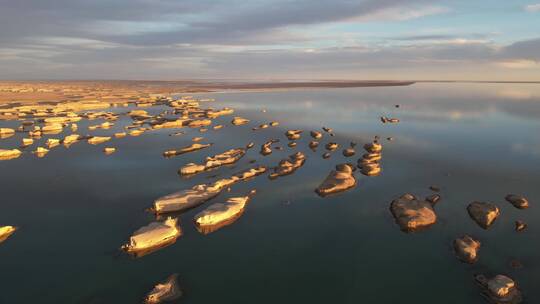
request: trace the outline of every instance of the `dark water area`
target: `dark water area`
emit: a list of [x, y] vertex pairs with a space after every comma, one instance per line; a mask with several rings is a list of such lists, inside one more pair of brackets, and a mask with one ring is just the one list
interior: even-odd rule
[[[202, 103], [202, 107], [233, 107], [234, 115], [251, 119], [250, 125], [231, 126], [232, 115], [214, 120], [225, 128], [203, 132], [186, 128], [183, 136], [169, 136], [175, 129], [149, 131], [138, 137], [128, 136], [95, 146], [80, 141], [69, 148], [57, 146], [41, 159], [29, 152], [49, 138], [62, 138], [71, 131], [43, 137], [16, 160], [0, 161], [0, 225], [18, 225], [19, 230], [0, 246], [0, 303], [141, 303], [145, 294], [172, 273], [178, 273], [185, 294], [180, 303], [479, 303], [483, 300], [473, 280], [474, 273], [507, 274], [518, 282], [527, 303], [540, 303], [540, 247], [539, 241], [540, 195], [540, 86], [533, 84], [417, 84], [405, 87], [385, 87], [204, 94], [200, 96], [215, 98], [216, 102]], [[202, 206], [178, 216], [184, 235], [170, 246], [138, 259], [123, 254], [119, 249], [137, 229], [156, 219], [146, 210], [156, 198], [259, 165], [273, 166], [298, 150], [307, 155], [306, 163], [292, 175], [271, 180], [265, 175], [238, 184]], [[344, 193], [321, 198], [314, 191], [337, 163], [354, 162], [362, 155], [361, 145], [370, 141], [378, 134], [383, 143], [382, 174], [369, 178], [356, 172], [357, 187]], [[440, 186], [442, 199], [435, 207], [439, 222], [427, 230], [411, 234], [402, 233], [389, 212], [390, 202], [407, 191], [422, 197], [431, 194], [430, 185]], [[228, 197], [246, 194], [254, 188], [257, 192], [238, 221], [208, 235], [198, 233], [192, 217], [211, 203], [225, 201]], [[252, 141], [256, 144], [238, 163], [183, 179], [176, 171], [187, 162], [201, 163], [205, 157], [243, 146]], [[466, 206], [474, 200], [494, 202], [501, 210], [501, 216], [489, 230], [483, 230], [467, 215]], [[482, 241], [479, 261], [473, 265], [462, 264], [453, 256], [451, 240], [466, 233]], [[161, 156], [163, 151], [188, 145], [194, 136], [204, 136], [203, 142], [215, 143], [211, 148], [167, 159]], [[104, 121], [80, 121], [78, 134], [111, 135], [132, 122], [123, 115], [110, 130], [88, 131], [87, 127]], [[333, 128], [335, 137], [325, 134], [316, 153], [308, 148], [310, 130], [321, 130], [322, 125]], [[517, 210], [503, 199], [509, 193], [525, 195], [532, 205], [528, 210]], [[272, 138], [280, 138], [283, 149], [263, 158], [258, 152], [261, 144]], [[296, 149], [287, 147], [286, 129], [305, 129]], [[0, 140], [0, 149], [19, 147], [22, 134]], [[340, 151], [352, 141], [358, 143], [356, 157], [345, 158]], [[329, 140], [341, 145], [327, 161], [321, 157]], [[520, 219], [530, 224], [525, 233], [514, 232], [514, 221]], [[274, 120], [281, 125], [254, 132], [250, 128]], [[400, 118], [400, 124], [381, 124], [379, 116]], [[118, 152], [107, 156], [101, 151], [106, 146], [116, 147]], [[524, 267], [516, 270], [509, 265], [512, 259], [520, 260]], [[163, 105], [144, 109], [156, 114], [166, 109]], [[2, 121], [0, 127], [14, 127], [18, 123]]]

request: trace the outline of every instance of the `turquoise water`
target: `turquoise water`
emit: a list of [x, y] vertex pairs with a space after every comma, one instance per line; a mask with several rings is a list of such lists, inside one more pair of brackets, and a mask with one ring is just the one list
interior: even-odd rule
[[[233, 127], [230, 115], [216, 119], [224, 128], [203, 133], [190, 129], [181, 137], [168, 136], [175, 130], [150, 131], [138, 137], [127, 137], [96, 146], [81, 142], [66, 148], [58, 146], [42, 159], [26, 152], [18, 159], [0, 162], [1, 203], [0, 225], [14, 225], [21, 228], [0, 246], [0, 303], [139, 303], [154, 284], [177, 272], [185, 294], [180, 303], [480, 303], [482, 299], [472, 278], [474, 273], [507, 274], [517, 281], [528, 303], [540, 303], [540, 293], [535, 284], [540, 281], [539, 227], [536, 222], [540, 215], [537, 203], [540, 197], [540, 86], [515, 84], [417, 84], [407, 87], [389, 87], [205, 94], [217, 101], [202, 106], [233, 107], [236, 115], [252, 119], [250, 125]], [[271, 167], [297, 150], [307, 155], [306, 164], [293, 175], [270, 181], [265, 175], [235, 185], [211, 202], [218, 202], [253, 189], [258, 191], [240, 219], [233, 224], [208, 235], [198, 233], [191, 221], [201, 207], [179, 215], [184, 235], [173, 245], [138, 259], [127, 256], [118, 250], [134, 231], [155, 219], [145, 209], [158, 197], [249, 168], [251, 159]], [[363, 152], [357, 146], [357, 156], [347, 159], [337, 150], [328, 161], [321, 158], [324, 143], [334, 141], [345, 147], [352, 141], [362, 144], [370, 141], [377, 134], [383, 139], [382, 175], [368, 178], [356, 172], [358, 184], [355, 189], [322, 199], [313, 191], [337, 163], [355, 162]], [[440, 186], [442, 199], [437, 205], [438, 223], [428, 230], [413, 234], [401, 233], [389, 211], [390, 201], [407, 191], [420, 196], [431, 194], [430, 185]], [[187, 162], [200, 162], [207, 156], [245, 145], [251, 140], [257, 145], [237, 164], [186, 178], [178, 177], [177, 170]], [[501, 207], [501, 216], [490, 230], [484, 231], [467, 216], [466, 207], [472, 200], [491, 201]], [[474, 265], [461, 264], [453, 255], [450, 242], [465, 232], [481, 240], [480, 260]], [[161, 157], [163, 151], [189, 144], [195, 135], [215, 144], [208, 149], [168, 159]], [[307, 148], [310, 130], [319, 130], [323, 126], [334, 128], [335, 137], [324, 136], [316, 153]], [[79, 134], [111, 135], [130, 123], [130, 119], [123, 118], [110, 130], [87, 131], [86, 127], [103, 121], [79, 122]], [[524, 194], [532, 204], [528, 210], [517, 210], [503, 200], [507, 193]], [[260, 145], [271, 138], [279, 138], [284, 149], [265, 157], [258, 154]], [[306, 130], [295, 149], [286, 146], [285, 130], [297, 128]], [[18, 147], [22, 135], [0, 140], [0, 148]], [[518, 218], [530, 224], [527, 231], [517, 234], [512, 227]], [[281, 122], [279, 126], [257, 131], [250, 128], [271, 121]], [[398, 117], [400, 124], [381, 124], [379, 116]], [[117, 146], [117, 153], [107, 156], [101, 152], [104, 146]], [[514, 270], [509, 264], [514, 258], [525, 266]], [[157, 114], [166, 108], [157, 106], [146, 110]], [[14, 126], [12, 122], [0, 122], [1, 127]], [[67, 133], [43, 137], [62, 138]]]

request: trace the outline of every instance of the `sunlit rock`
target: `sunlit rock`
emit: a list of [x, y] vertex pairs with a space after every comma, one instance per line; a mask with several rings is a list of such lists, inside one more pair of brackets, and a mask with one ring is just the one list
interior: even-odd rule
[[182, 296], [182, 292], [179, 286], [178, 281], [178, 274], [174, 274], [169, 276], [166, 280], [156, 285], [153, 290], [149, 292], [145, 299], [145, 304], [155, 304], [172, 301], [178, 299]]
[[243, 125], [249, 123], [250, 120], [240, 117], [234, 117], [232, 121], [230, 122], [234, 125]]
[[68, 146], [76, 142], [78, 142], [81, 138], [81, 136], [77, 134], [73, 134], [66, 136], [62, 141], [63, 144]]
[[50, 134], [55, 132], [59, 132], [63, 130], [63, 125], [59, 123], [51, 123], [53, 124], [48, 124], [42, 127], [41, 130], [43, 133], [47, 133]]
[[369, 153], [380, 153], [382, 150], [382, 145], [376, 142], [372, 142], [364, 145], [364, 149]]
[[432, 206], [429, 202], [418, 199], [410, 194], [404, 194], [399, 198], [392, 201], [390, 208], [391, 212], [395, 219], [401, 230], [407, 232], [412, 232], [424, 229], [429, 227], [436, 223], [437, 217], [435, 212]]
[[246, 150], [242, 148], [236, 149], [231, 149], [227, 151], [220, 154], [215, 155], [211, 157], [207, 157], [204, 164], [200, 164], [190, 163], [182, 167], [178, 172], [182, 175], [187, 175], [194, 174], [222, 166], [231, 164], [235, 163], [242, 158], [246, 154]]
[[312, 138], [317, 139], [321, 139], [323, 135], [322, 134], [321, 132], [317, 131], [311, 131], [310, 134]]
[[227, 199], [227, 201], [223, 203], [216, 203], [209, 206], [209, 207], [195, 215], [194, 220], [198, 230], [202, 233], [206, 234], [212, 232], [236, 221], [242, 214], [246, 205], [255, 191], [251, 191], [249, 195], [240, 197], [234, 197]]
[[94, 145], [100, 144], [108, 141], [111, 140], [111, 137], [94, 136], [88, 139], [88, 143]]
[[127, 136], [127, 133], [125, 132], [118, 132], [114, 134], [114, 137], [117, 138], [122, 138]]
[[356, 180], [353, 174], [353, 170], [351, 166], [347, 164], [340, 164], [336, 166], [336, 170], [331, 171], [330, 173], [322, 183], [316, 190], [317, 194], [324, 197], [325, 196], [331, 194], [342, 192], [352, 188], [356, 185]]
[[216, 196], [225, 188], [230, 186], [240, 181], [248, 179], [264, 173], [267, 170], [266, 167], [259, 166], [259, 167], [249, 169], [234, 175], [232, 177], [220, 179], [213, 183], [196, 185], [190, 189], [180, 191], [161, 197], [154, 201], [153, 211], [158, 214], [162, 213], [183, 211], [195, 207]]
[[12, 226], [1, 226], [0, 229], [0, 243], [4, 241], [14, 233], [17, 229], [16, 227]]
[[481, 246], [480, 242], [467, 235], [463, 236], [454, 240], [453, 245], [454, 251], [457, 257], [463, 262], [471, 264], [475, 263], [478, 259], [478, 252]]
[[209, 119], [203, 119], [199, 120], [193, 120], [188, 123], [188, 127], [193, 128], [197, 128], [205, 126], [211, 125], [212, 121]]
[[529, 207], [529, 203], [527, 199], [525, 197], [513, 194], [510, 194], [506, 196], [505, 199], [515, 207], [519, 209], [526, 209]]
[[268, 155], [272, 153], [272, 150], [271, 145], [274, 143], [276, 143], [280, 141], [277, 139], [273, 139], [268, 141], [261, 146], [260, 154], [264, 155], [264, 156]]
[[135, 253], [148, 250], [168, 244], [175, 241], [182, 233], [180, 227], [177, 226], [177, 219], [169, 217], [164, 222], [153, 222], [148, 225], [136, 230], [130, 238], [128, 243], [122, 246], [122, 249], [129, 253]]
[[50, 149], [54, 147], [59, 145], [60, 144], [60, 140], [58, 139], [50, 138], [48, 139], [47, 139], [46, 143], [45, 143], [48, 148]]
[[524, 231], [527, 227], [527, 225], [524, 221], [520, 220], [516, 220], [518, 221], [515, 221], [515, 231], [520, 232]]
[[41, 147], [37, 147], [35, 151], [34, 150], [34, 154], [38, 157], [40, 157], [40, 158], [45, 156], [49, 151], [48, 149]]
[[434, 195], [430, 195], [426, 197], [426, 201], [430, 202], [433, 205], [437, 204], [440, 201], [441, 197], [439, 194], [432, 194]]
[[354, 156], [355, 154], [355, 150], [352, 148], [348, 148], [344, 149], [342, 153], [343, 153], [343, 156], [348, 157]]
[[340, 145], [334, 142], [330, 142], [325, 145], [325, 147], [327, 150], [332, 151], [336, 150], [339, 146]]
[[468, 205], [467, 210], [471, 218], [482, 228], [487, 229], [493, 224], [500, 214], [499, 208], [495, 205], [491, 203], [485, 202], [473, 202]]
[[108, 155], [112, 154], [116, 152], [116, 148], [112, 147], [105, 147], [103, 150], [103, 152], [107, 155]]
[[132, 137], [138, 136], [144, 133], [144, 130], [140, 129], [135, 129], [129, 132], [130, 137], [131, 136], [134, 136]]
[[11, 135], [15, 134], [15, 130], [11, 128], [0, 128], [0, 135]]
[[289, 130], [285, 132], [286, 137], [290, 140], [296, 140], [300, 139], [301, 135], [303, 131], [301, 130]]
[[360, 166], [361, 172], [363, 175], [370, 176], [376, 176], [380, 174], [381, 170], [380, 164], [376, 162], [371, 162], [373, 163], [367, 163], [363, 164]]
[[278, 166], [274, 168], [274, 172], [269, 175], [269, 179], [275, 179], [280, 176], [288, 175], [293, 173], [305, 163], [305, 156], [302, 152], [298, 152], [285, 159], [281, 160]]
[[25, 147], [27, 147], [33, 144], [34, 140], [31, 138], [22, 138], [22, 145], [20, 146]]
[[311, 141], [309, 144], [309, 147], [314, 150], [315, 149], [319, 146], [319, 142], [315, 141]]
[[210, 147], [212, 145], [211, 143], [207, 144], [202, 144], [196, 143], [189, 146], [182, 148], [174, 150], [169, 150], [164, 152], [163, 155], [166, 157], [170, 157], [179, 155], [187, 153], [196, 151]]

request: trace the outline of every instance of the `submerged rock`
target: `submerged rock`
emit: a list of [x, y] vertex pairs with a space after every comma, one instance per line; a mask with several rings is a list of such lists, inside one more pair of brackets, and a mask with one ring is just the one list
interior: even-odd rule
[[235, 163], [242, 158], [246, 154], [246, 150], [242, 148], [232, 149], [217, 155], [211, 157], [207, 157], [204, 164], [199, 164], [191, 163], [187, 164], [180, 169], [179, 172], [182, 175], [187, 175], [194, 174], [208, 170], [218, 167]]
[[236, 221], [242, 214], [246, 205], [254, 193], [255, 195], [255, 189], [246, 196], [229, 198], [225, 203], [216, 203], [211, 205], [206, 209], [195, 215], [194, 220], [198, 230], [202, 233], [206, 234], [217, 230]]
[[0, 243], [4, 241], [10, 236], [17, 230], [17, 228], [13, 226], [1, 226], [0, 229]]
[[481, 246], [480, 242], [467, 235], [460, 238], [455, 239], [453, 243], [454, 251], [457, 257], [463, 262], [471, 264], [475, 263], [478, 259], [478, 252]]
[[293, 173], [305, 163], [305, 156], [302, 152], [298, 152], [285, 159], [281, 160], [278, 166], [274, 168], [274, 172], [269, 175], [269, 179], [275, 179], [280, 176], [288, 175]]
[[107, 141], [111, 140], [111, 137], [94, 136], [90, 138], [89, 138], [87, 142], [90, 144], [95, 145], [103, 143]]
[[156, 304], [164, 302], [173, 301], [181, 297], [182, 296], [182, 292], [179, 286], [178, 281], [178, 274], [174, 274], [169, 276], [166, 280], [156, 285], [149, 293], [145, 298], [145, 304]]
[[18, 158], [22, 153], [20, 150], [16, 149], [0, 149], [0, 160], [8, 160], [16, 158]]
[[129, 242], [121, 247], [124, 250], [129, 253], [136, 253], [140, 251], [145, 251], [172, 243], [182, 234], [181, 230], [177, 225], [177, 219], [169, 217], [163, 222], [153, 222], [148, 225], [136, 230], [129, 240]]
[[515, 231], [520, 232], [524, 231], [527, 227], [527, 225], [524, 221], [520, 220], [516, 220], [518, 221], [515, 221]]
[[529, 203], [527, 199], [525, 197], [513, 194], [510, 194], [505, 197], [506, 201], [507, 201], [512, 204], [515, 208], [522, 209], [526, 209], [529, 207]]
[[504, 275], [499, 274], [492, 278], [488, 279], [483, 275], [476, 275], [475, 278], [476, 282], [482, 287], [483, 291], [483, 295], [491, 302], [495, 304], [517, 304], [522, 302], [522, 297], [521, 292], [518, 287], [515, 281], [509, 277]]
[[202, 144], [196, 143], [189, 146], [175, 150], [170, 150], [166, 151], [163, 153], [164, 157], [171, 157], [199, 150], [204, 149], [211, 146], [213, 144]]
[[500, 214], [499, 208], [495, 205], [491, 203], [483, 202], [473, 202], [468, 205], [467, 210], [471, 218], [481, 227], [487, 229], [493, 224]]
[[424, 229], [429, 227], [436, 223], [437, 219], [437, 216], [432, 206], [429, 202], [417, 199], [416, 197], [410, 194], [405, 194], [391, 203], [390, 209], [397, 223], [400, 227], [402, 231], [408, 232], [412, 232]]
[[336, 170], [331, 172], [317, 189], [315, 190], [317, 194], [323, 197], [327, 195], [342, 192], [352, 188], [356, 185], [356, 180], [353, 174], [353, 170], [351, 166], [347, 164], [340, 164], [336, 166]]

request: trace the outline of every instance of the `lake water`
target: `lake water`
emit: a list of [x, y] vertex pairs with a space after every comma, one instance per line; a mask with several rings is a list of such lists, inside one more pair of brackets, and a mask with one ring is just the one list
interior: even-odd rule
[[[474, 273], [507, 274], [517, 281], [528, 303], [540, 303], [540, 245], [539, 241], [540, 193], [540, 84], [433, 84], [421, 83], [405, 87], [389, 87], [204, 94], [217, 100], [205, 106], [235, 108], [235, 114], [252, 120], [248, 126], [231, 126], [232, 115], [215, 119], [225, 128], [201, 133], [195, 129], [187, 129], [184, 136], [169, 136], [174, 130], [150, 131], [138, 137], [128, 137], [95, 146], [80, 141], [68, 148], [59, 145], [41, 159], [26, 151], [19, 159], [0, 162], [0, 225], [18, 225], [19, 230], [0, 246], [0, 303], [140, 303], [146, 293], [172, 273], [178, 273], [185, 295], [180, 303], [401, 303], [428, 304], [482, 303], [482, 298], [473, 280]], [[119, 251], [132, 232], [154, 220], [154, 216], [145, 211], [157, 197], [223, 177], [253, 166], [249, 161], [255, 159], [258, 164], [272, 166], [296, 151], [303, 151], [307, 157], [306, 164], [293, 175], [270, 181], [265, 175], [235, 185], [211, 202], [218, 202], [253, 189], [258, 191], [238, 222], [208, 235], [201, 235], [193, 226], [193, 217], [201, 207], [179, 215], [184, 234], [175, 244], [141, 258], [132, 258]], [[369, 142], [377, 134], [383, 139], [382, 173], [376, 177], [366, 177], [357, 172], [357, 188], [323, 199], [313, 192], [337, 163], [355, 162], [362, 153], [360, 145]], [[431, 194], [430, 185], [440, 186], [442, 199], [437, 205], [438, 223], [426, 231], [410, 234], [402, 233], [394, 221], [388, 208], [392, 200], [407, 191], [422, 197]], [[246, 145], [251, 140], [257, 144], [237, 164], [186, 178], [178, 177], [177, 170], [185, 163], [202, 161], [204, 157]], [[359, 143], [356, 157], [346, 159], [338, 149], [327, 161], [322, 159], [323, 145], [315, 153], [307, 148], [310, 130], [319, 130], [323, 126], [334, 128], [335, 137], [325, 136], [320, 143], [335, 141], [345, 148], [352, 141]], [[489, 230], [483, 230], [467, 216], [466, 206], [473, 200], [494, 202], [501, 208], [501, 216]], [[474, 265], [462, 264], [453, 256], [451, 241], [466, 232], [482, 241], [479, 261]], [[163, 151], [188, 145], [195, 135], [215, 144], [208, 149], [168, 159], [161, 157]], [[79, 122], [79, 134], [103, 135], [117, 132], [132, 121], [124, 117], [110, 130], [88, 131], [86, 127], [102, 120]], [[517, 210], [503, 199], [509, 192], [529, 197], [531, 209]], [[258, 154], [260, 144], [272, 138], [280, 138], [283, 149], [265, 157]], [[306, 130], [295, 150], [286, 146], [285, 130], [296, 128]], [[15, 148], [20, 144], [21, 134], [0, 141], [0, 148]], [[280, 121], [280, 126], [257, 131], [250, 128], [272, 120]], [[524, 233], [514, 232], [514, 222], [519, 218], [530, 225]], [[397, 124], [381, 124], [379, 116], [397, 117], [402, 121]], [[101, 153], [104, 146], [118, 147], [117, 153], [107, 156]], [[510, 266], [511, 259], [518, 259], [524, 267], [516, 270]], [[145, 110], [159, 114], [165, 107], [157, 106]], [[63, 138], [67, 133], [43, 137], [42, 142], [50, 137]], [[17, 124], [3, 121], [0, 126], [9, 127]]]

